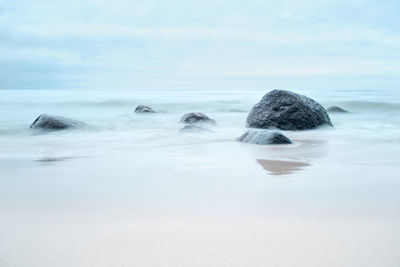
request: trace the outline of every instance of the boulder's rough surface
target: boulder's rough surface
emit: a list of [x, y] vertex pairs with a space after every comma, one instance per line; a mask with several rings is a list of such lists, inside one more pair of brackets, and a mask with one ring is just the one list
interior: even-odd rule
[[251, 110], [247, 118], [247, 126], [257, 128], [269, 128], [271, 127], [286, 130], [301, 130], [312, 129], [324, 125], [333, 126], [326, 111], [319, 103], [308, 97], [284, 90], [273, 90], [265, 95]]
[[185, 125], [181, 130], [180, 128], [179, 133], [200, 133], [211, 132], [211, 131], [205, 128], [195, 125]]
[[140, 105], [135, 108], [135, 113], [155, 113], [157, 112], [150, 107], [144, 105]]
[[78, 128], [83, 127], [86, 125], [82, 122], [71, 119], [59, 116], [55, 116], [46, 114], [41, 114], [32, 124], [30, 127], [32, 129], [54, 130], [61, 130], [73, 128]]
[[236, 139], [238, 141], [246, 143], [249, 143], [261, 145], [283, 144], [292, 144], [291, 140], [282, 134], [278, 132], [274, 131], [262, 130], [263, 131], [253, 130], [247, 130], [243, 135]]
[[215, 121], [204, 114], [200, 112], [195, 112], [191, 113], [184, 114], [180, 121], [181, 123], [190, 124], [196, 123], [203, 122], [214, 124], [215, 124]]
[[350, 112], [337, 106], [331, 106], [327, 108], [327, 111], [330, 113], [348, 113]]

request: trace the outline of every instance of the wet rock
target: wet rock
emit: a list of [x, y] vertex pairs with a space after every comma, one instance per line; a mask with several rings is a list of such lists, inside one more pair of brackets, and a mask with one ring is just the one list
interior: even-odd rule
[[190, 124], [196, 123], [203, 122], [214, 124], [215, 124], [215, 120], [214, 120], [210, 118], [204, 114], [200, 112], [195, 112], [191, 113], [184, 114], [180, 121], [181, 123]]
[[257, 128], [276, 128], [286, 130], [301, 130], [312, 129], [324, 125], [333, 126], [325, 109], [316, 101], [308, 97], [284, 90], [273, 90], [265, 95], [251, 110], [247, 118], [247, 126]]
[[236, 139], [236, 140], [244, 143], [248, 143], [262, 145], [284, 144], [292, 144], [291, 140], [282, 134], [276, 131], [272, 131], [264, 130], [261, 131], [257, 130], [247, 130], [243, 135]]
[[155, 113], [157, 112], [150, 107], [144, 105], [140, 105], [136, 107], [135, 112], [136, 113]]
[[211, 130], [195, 125], [185, 125], [181, 130], [180, 128], [179, 133], [198, 133], [211, 132]]
[[348, 113], [350, 112], [337, 106], [331, 106], [327, 108], [327, 111], [330, 113]]
[[41, 114], [32, 124], [30, 127], [32, 129], [53, 130], [62, 130], [67, 129], [84, 127], [86, 125], [82, 122], [71, 119], [59, 116], [50, 115], [46, 114]]

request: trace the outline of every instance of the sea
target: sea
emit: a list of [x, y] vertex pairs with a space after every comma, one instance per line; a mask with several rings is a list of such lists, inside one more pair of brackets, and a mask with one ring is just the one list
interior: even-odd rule
[[[258, 145], [242, 143], [235, 140], [246, 131], [246, 119], [251, 108], [271, 89], [204, 89], [60, 90], [0, 90], [0, 266], [36, 267], [51, 266], [324, 266], [400, 266], [400, 90], [378, 88], [371, 89], [299, 89], [291, 91], [311, 97], [325, 107], [336, 105], [350, 113], [329, 113], [333, 126], [304, 131], [280, 131], [294, 142], [289, 145]], [[42, 113], [72, 118], [87, 123], [85, 128], [50, 132], [31, 130], [30, 125]], [[179, 132], [183, 125], [179, 119], [188, 112], [202, 112], [216, 121], [216, 125], [202, 124], [207, 131], [197, 132]], [[133, 110], [139, 105], [151, 106], [157, 113], [136, 114]]]

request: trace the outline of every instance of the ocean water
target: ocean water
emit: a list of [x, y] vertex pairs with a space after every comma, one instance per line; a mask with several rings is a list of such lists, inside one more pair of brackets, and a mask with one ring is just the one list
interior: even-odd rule
[[[380, 89], [373, 90], [293, 90], [311, 97], [325, 106], [336, 105], [351, 111], [347, 114], [330, 114], [334, 127], [324, 127], [307, 131], [282, 131], [295, 143], [285, 146], [261, 146], [239, 143], [234, 140], [246, 131], [246, 117], [251, 108], [268, 90], [0, 90], [0, 266], [283, 266], [400, 266], [400, 229], [400, 91]], [[42, 113], [65, 116], [86, 122], [90, 127], [83, 129], [44, 133], [30, 130], [29, 125]], [[199, 110], [218, 122], [215, 126], [205, 125], [209, 133], [178, 133], [183, 126], [179, 121], [183, 114]], [[134, 107], [142, 104], [152, 106], [158, 114], [134, 114]]]

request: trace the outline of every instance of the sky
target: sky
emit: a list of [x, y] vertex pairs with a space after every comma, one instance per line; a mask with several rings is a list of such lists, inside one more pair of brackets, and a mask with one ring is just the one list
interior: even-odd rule
[[87, 88], [96, 89], [193, 88], [297, 88], [301, 87], [320, 88], [400, 88], [400, 0], [324, 0], [304, 0], [300, 1], [282, 0], [243, 1], [233, 0], [148, 0], [144, 1], [128, 0], [67, 0], [0, 0], [0, 89], [74, 89]]

